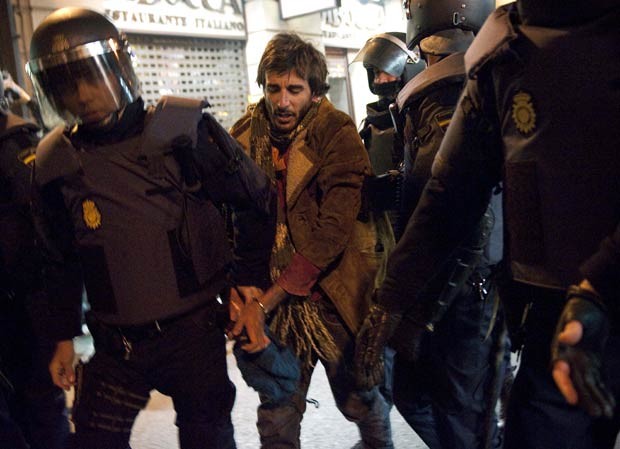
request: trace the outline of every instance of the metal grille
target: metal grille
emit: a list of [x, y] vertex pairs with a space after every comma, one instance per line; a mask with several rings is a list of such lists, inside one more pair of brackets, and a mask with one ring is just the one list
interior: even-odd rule
[[147, 104], [155, 104], [162, 95], [174, 95], [183, 97], [206, 98], [213, 107], [208, 111], [227, 129], [244, 113], [247, 105], [248, 93], [247, 71], [245, 66], [244, 41], [145, 35], [128, 35], [129, 41], [137, 59], [135, 69], [141, 82], [142, 96]]

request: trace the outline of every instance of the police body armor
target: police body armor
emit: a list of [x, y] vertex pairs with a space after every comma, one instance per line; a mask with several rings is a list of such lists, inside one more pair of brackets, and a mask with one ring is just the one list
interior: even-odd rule
[[364, 123], [364, 127], [360, 133], [360, 135], [364, 141], [374, 173], [378, 175], [397, 168], [402, 159], [402, 147], [396, 143], [395, 132], [389, 109], [389, 100], [385, 99], [368, 104], [366, 108], [367, 116]]
[[11, 113], [4, 114], [0, 110], [0, 340], [0, 397], [13, 392], [13, 386], [9, 378], [15, 375], [15, 367], [22, 374], [23, 363], [16, 364], [14, 359], [16, 352], [27, 355], [31, 348], [24, 344], [24, 334], [29, 332], [28, 306], [25, 295], [41, 287], [40, 271], [41, 261], [35, 247], [35, 234], [29, 211], [29, 191], [31, 168], [37, 141], [36, 132], [38, 128], [34, 125]]
[[391, 102], [387, 97], [366, 105], [367, 116], [364, 122], [364, 128], [359, 132], [368, 152], [372, 168], [375, 176], [368, 179], [365, 188], [372, 210], [379, 212], [386, 211], [390, 222], [394, 229], [400, 221], [399, 216], [401, 196], [402, 174], [399, 166], [402, 161], [402, 141], [397, 137], [389, 107]]
[[[453, 54], [430, 66], [411, 80], [401, 91], [397, 98], [398, 110], [406, 115], [405, 136], [405, 178], [403, 188], [403, 212], [405, 220], [413, 213], [426, 183], [431, 178], [431, 167], [460, 95], [465, 77], [464, 52]], [[407, 311], [391, 342], [407, 359], [414, 350], [406, 345], [411, 331], [421, 326], [432, 332], [456, 298], [466, 290], [472, 287], [480, 289], [481, 301], [486, 300], [486, 284], [489, 277], [490, 265], [498, 262], [502, 250], [495, 247], [501, 245], [501, 227], [497, 225], [502, 213], [497, 210], [499, 196], [496, 195], [476, 227], [445, 264], [442, 271], [427, 287], [423, 295], [424, 299]]]
[[[557, 29], [512, 25], [508, 7], [502, 7], [492, 14], [467, 54], [466, 61], [469, 77], [493, 80], [479, 88], [492, 89], [499, 109], [499, 124], [505, 144], [505, 218], [508, 258], [513, 279], [537, 286], [562, 289], [583, 279], [577, 268], [598, 250], [600, 242], [616, 228], [620, 214], [620, 158], [618, 152], [620, 129], [616, 124], [620, 102], [618, 49], [620, 45], [619, 11], [598, 19], [595, 25], [584, 23], [580, 27]], [[548, 73], [562, 73], [561, 83], [556, 77], [550, 77]], [[557, 123], [567, 124], [558, 128]]]
[[430, 66], [410, 80], [400, 92], [396, 100], [399, 113], [406, 115], [404, 134], [404, 177], [402, 189], [402, 204], [400, 229], [404, 230], [407, 222], [419, 200], [424, 186], [430, 177], [432, 163], [446, 129], [449, 124], [465, 78], [464, 53], [455, 53]]
[[[196, 128], [202, 117], [203, 104], [198, 101], [168, 98], [155, 109], [148, 109], [145, 132], [114, 144], [75, 148], [59, 126], [42, 141], [37, 151], [37, 183], [45, 185], [59, 178], [63, 179], [62, 192], [73, 221], [77, 246], [83, 268], [86, 290], [94, 317], [105, 323], [117, 325], [135, 325], [161, 319], [187, 311], [214, 298], [226, 283], [225, 271], [231, 257], [221, 215], [203, 190], [183, 177], [181, 165], [172, 150], [172, 141], [179, 135], [189, 136], [192, 146], [196, 146]], [[158, 142], [153, 137], [162, 137], [162, 128], [170, 131], [168, 138]]]
[[1, 269], [0, 303], [8, 296], [14, 297], [18, 290], [23, 292], [37, 288], [40, 284], [38, 276], [41, 262], [35, 249], [35, 235], [29, 212], [31, 166], [34, 159], [34, 153], [38, 139], [36, 135], [37, 127], [14, 114], [0, 114], [0, 253]]

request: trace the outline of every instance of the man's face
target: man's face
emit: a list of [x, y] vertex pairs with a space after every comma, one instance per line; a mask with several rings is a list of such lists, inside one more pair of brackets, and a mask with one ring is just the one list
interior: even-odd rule
[[388, 73], [380, 70], [376, 68], [373, 68], [374, 76], [374, 81], [373, 79], [374, 84], [384, 84], [390, 82], [397, 81], [399, 78]]
[[[75, 89], [68, 89], [62, 100], [65, 107], [75, 116], [80, 118], [83, 124], [94, 124], [103, 121], [118, 109], [118, 105], [110, 90], [110, 86], [107, 86], [103, 80], [88, 78], [80, 78], [75, 81]], [[118, 90], [117, 86], [112, 86], [116, 92]]]
[[314, 101], [318, 101], [318, 97], [313, 96], [308, 82], [299, 76], [294, 69], [289, 72], [281, 73], [267, 72], [264, 90], [264, 94], [271, 124], [277, 130], [284, 133], [292, 131], [303, 118], [308, 111]]

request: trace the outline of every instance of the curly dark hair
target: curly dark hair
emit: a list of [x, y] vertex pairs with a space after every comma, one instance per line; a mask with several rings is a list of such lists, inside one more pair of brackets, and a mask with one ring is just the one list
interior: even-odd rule
[[266, 82], [266, 72], [273, 72], [279, 74], [287, 73], [294, 69], [300, 77], [308, 82], [313, 95], [322, 96], [328, 91], [329, 86], [326, 82], [328, 72], [326, 63], [325, 56], [310, 43], [303, 40], [296, 33], [278, 33], [269, 41], [258, 65], [257, 82], [264, 89]]

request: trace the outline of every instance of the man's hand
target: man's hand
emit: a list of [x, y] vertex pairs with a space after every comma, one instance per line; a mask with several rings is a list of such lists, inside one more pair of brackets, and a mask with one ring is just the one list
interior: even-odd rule
[[609, 331], [609, 325], [605, 308], [599, 295], [591, 289], [584, 288], [583, 282], [580, 287], [572, 286], [568, 289], [568, 301], [558, 322], [551, 349], [551, 357], [553, 368], [552, 374], [556, 384], [568, 403], [581, 406], [593, 417], [603, 416], [612, 417], [615, 405], [615, 399], [604, 383], [602, 376], [602, 355]]
[[75, 354], [72, 340], [64, 340], [57, 343], [55, 352], [49, 365], [49, 370], [54, 384], [65, 390], [69, 390], [75, 383], [75, 375], [73, 365]]
[[229, 304], [229, 318], [231, 322], [236, 322], [238, 319], [245, 304], [239, 293], [237, 289], [233, 287], [230, 291]]
[[237, 290], [242, 297], [244, 305], [236, 319], [236, 323], [231, 332], [233, 338], [238, 338], [242, 335], [244, 330], [249, 341], [241, 347], [244, 351], [252, 353], [262, 351], [268, 346], [270, 342], [269, 338], [265, 335], [264, 329], [266, 314], [259, 304], [259, 302], [262, 304], [263, 291], [257, 287], [249, 286], [237, 286]]
[[10, 102], [16, 102], [19, 104], [27, 104], [32, 98], [27, 94], [25, 90], [20, 87], [12, 78], [8, 72], [2, 71], [2, 81], [4, 84], [5, 97], [6, 96], [10, 97]]
[[401, 319], [403, 315], [389, 312], [379, 304], [372, 304], [369, 313], [364, 321], [357, 336], [356, 342], [354, 363], [356, 380], [358, 387], [363, 389], [368, 390], [382, 382], [384, 375], [384, 351], [387, 343]]

